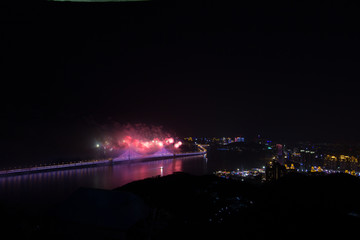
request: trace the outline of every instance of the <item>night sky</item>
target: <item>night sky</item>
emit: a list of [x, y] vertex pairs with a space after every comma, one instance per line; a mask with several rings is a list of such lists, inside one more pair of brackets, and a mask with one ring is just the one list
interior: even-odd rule
[[180, 136], [233, 136], [242, 135], [251, 138], [258, 134], [277, 141], [300, 141], [352, 143], [360, 142], [358, 113], [359, 98], [358, 93], [360, 44], [359, 7], [343, 1], [325, 1], [315, 4], [285, 1], [276, 3], [253, 1], [239, 5], [230, 5], [224, 1], [204, 2], [168, 1], [100, 4], [35, 2], [19, 5], [4, 5], [0, 8], [1, 46], [1, 150], [0, 162], [19, 161], [25, 157], [29, 159], [48, 159], [82, 156], [95, 144], [103, 126], [118, 123], [140, 123], [162, 126]]

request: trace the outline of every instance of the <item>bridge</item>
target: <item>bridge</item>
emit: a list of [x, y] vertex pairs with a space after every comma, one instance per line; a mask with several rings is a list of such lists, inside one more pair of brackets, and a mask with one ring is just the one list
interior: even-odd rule
[[102, 165], [114, 164], [126, 161], [139, 160], [163, 159], [170, 158], [189, 156], [198, 155], [202, 155], [206, 154], [206, 149], [198, 145], [200, 152], [174, 153], [169, 151], [164, 148], [162, 148], [158, 151], [152, 154], [147, 155], [143, 155], [138, 153], [133, 150], [129, 149], [119, 156], [115, 158], [101, 159], [97, 160], [81, 161], [73, 163], [67, 163], [48, 165], [36, 166], [24, 168], [20, 168], [4, 170], [0, 170], [0, 176], [12, 175], [30, 173], [34, 172], [53, 171], [62, 169], [86, 167]]

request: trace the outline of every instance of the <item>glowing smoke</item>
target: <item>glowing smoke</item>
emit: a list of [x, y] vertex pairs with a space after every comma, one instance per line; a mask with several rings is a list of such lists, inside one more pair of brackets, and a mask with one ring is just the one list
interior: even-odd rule
[[179, 141], [175, 142], [175, 139], [166, 131], [161, 126], [157, 126], [141, 124], [129, 124], [123, 125], [116, 123], [111, 127], [106, 127], [106, 136], [102, 142], [102, 147], [107, 150], [120, 152], [128, 151], [129, 149], [137, 154], [146, 155], [153, 154], [157, 152], [173, 152], [180, 147], [182, 143]]

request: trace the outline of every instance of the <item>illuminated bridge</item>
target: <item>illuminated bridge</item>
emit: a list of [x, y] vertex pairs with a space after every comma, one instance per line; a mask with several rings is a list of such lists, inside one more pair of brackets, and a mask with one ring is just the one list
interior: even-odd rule
[[115, 158], [103, 159], [97, 160], [81, 161], [73, 163], [66, 163], [49, 165], [37, 166], [22, 168], [3, 170], [0, 171], [0, 176], [3, 175], [21, 174], [25, 173], [47, 171], [52, 171], [61, 169], [86, 167], [95, 166], [101, 165], [114, 164], [126, 161], [137, 160], [165, 159], [168, 158], [180, 157], [198, 155], [202, 155], [206, 154], [206, 149], [200, 145], [198, 145], [200, 151], [196, 152], [178, 153], [173, 153], [168, 151], [164, 148], [150, 155], [142, 155], [136, 152], [129, 149], [119, 156]]

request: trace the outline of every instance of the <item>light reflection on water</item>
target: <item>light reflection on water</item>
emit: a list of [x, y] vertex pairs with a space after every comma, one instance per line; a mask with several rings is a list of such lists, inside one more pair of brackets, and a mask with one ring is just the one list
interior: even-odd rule
[[43, 206], [55, 203], [65, 199], [73, 192], [80, 187], [85, 187], [107, 189], [113, 189], [126, 184], [130, 182], [160, 175], [164, 176], [180, 171], [196, 175], [202, 175], [211, 173], [214, 171], [222, 169], [234, 170], [238, 168], [242, 169], [249, 169], [255, 167], [262, 167], [268, 159], [262, 156], [241, 156], [237, 154], [224, 152], [224, 153], [209, 154], [209, 156], [195, 156], [179, 158], [140, 162], [124, 162], [114, 165], [107, 165], [74, 169], [69, 169], [12, 176], [4, 176], [0, 177], [0, 201], [34, 205]]
[[80, 187], [86, 187], [106, 189], [112, 189], [126, 184], [130, 182], [147, 178], [159, 175], [163, 176], [171, 174], [175, 172], [181, 171], [197, 175], [202, 175], [207, 173], [207, 159], [202, 156], [189, 157], [151, 161], [141, 162], [125, 162], [114, 165], [101, 166], [73, 169], [68, 169], [53, 171], [10, 176], [4, 176], [0, 177], [0, 200], [23, 203], [25, 201], [29, 204], [45, 205], [58, 202], [66, 198], [73, 192]]

